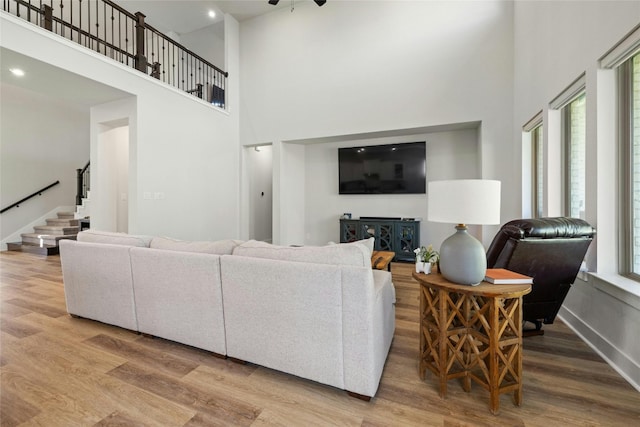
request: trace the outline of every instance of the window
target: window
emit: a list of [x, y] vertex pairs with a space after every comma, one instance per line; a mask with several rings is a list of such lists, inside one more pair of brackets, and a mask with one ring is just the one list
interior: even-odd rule
[[532, 163], [532, 206], [533, 216], [537, 218], [543, 217], [544, 201], [544, 149], [543, 145], [544, 141], [543, 136], [543, 127], [541, 123], [531, 131]]
[[563, 146], [564, 154], [564, 211], [566, 216], [585, 219], [586, 177], [586, 94], [582, 92], [562, 109]]
[[619, 77], [620, 103], [620, 131], [621, 211], [621, 267], [622, 273], [636, 279], [640, 279], [640, 54], [637, 54], [621, 65]]

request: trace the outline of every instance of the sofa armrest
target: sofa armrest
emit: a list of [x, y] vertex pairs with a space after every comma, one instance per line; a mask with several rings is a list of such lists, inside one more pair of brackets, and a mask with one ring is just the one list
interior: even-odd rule
[[391, 273], [385, 271], [371, 270], [365, 272], [353, 268], [342, 268], [343, 308], [343, 337], [345, 389], [355, 393], [367, 396], [374, 396], [377, 390], [387, 356], [389, 351], [395, 328], [395, 291], [391, 279]]
[[98, 243], [91, 243], [79, 242], [65, 239], [60, 241], [60, 252], [67, 310], [71, 314], [138, 331], [133, 290], [133, 284], [129, 251], [131, 247], [127, 246]]

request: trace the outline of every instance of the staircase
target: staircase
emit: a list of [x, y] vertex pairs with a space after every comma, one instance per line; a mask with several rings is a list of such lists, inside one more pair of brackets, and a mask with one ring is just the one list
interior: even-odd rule
[[90, 191], [86, 190], [86, 197], [80, 198], [80, 204], [76, 205], [76, 210], [74, 216], [75, 219], [84, 219], [90, 217], [90, 205], [91, 207]]
[[21, 234], [22, 242], [7, 244], [8, 250], [15, 251], [20, 251], [45, 255], [53, 255], [59, 253], [58, 241], [62, 239], [70, 239], [75, 240], [79, 229], [79, 224], [78, 220], [74, 218], [74, 212], [57, 212], [57, 218], [50, 218], [46, 220], [46, 225], [34, 226], [34, 233], [25, 233]]

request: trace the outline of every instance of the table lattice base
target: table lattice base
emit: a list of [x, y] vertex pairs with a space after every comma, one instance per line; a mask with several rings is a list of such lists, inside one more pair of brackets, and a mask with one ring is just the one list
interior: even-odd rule
[[504, 298], [452, 292], [447, 290], [421, 286], [420, 299], [421, 313], [420, 332], [420, 376], [424, 380], [427, 368], [439, 379], [440, 395], [445, 398], [447, 390], [447, 380], [461, 377], [464, 391], [470, 391], [472, 381], [481, 385], [490, 392], [490, 408], [493, 413], [497, 413], [499, 406], [499, 394], [514, 391], [515, 404], [519, 406], [522, 401], [522, 328], [522, 297]]

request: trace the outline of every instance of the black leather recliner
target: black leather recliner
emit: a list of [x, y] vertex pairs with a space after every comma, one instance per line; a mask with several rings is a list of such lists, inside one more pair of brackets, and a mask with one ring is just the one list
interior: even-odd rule
[[521, 219], [511, 221], [503, 225], [491, 244], [487, 252], [487, 268], [503, 268], [533, 277], [534, 279], [531, 293], [523, 297], [523, 320], [534, 323], [538, 334], [542, 334], [542, 323], [552, 324], [568, 292], [576, 277], [589, 246], [595, 234], [595, 229], [583, 219], [561, 217], [553, 218]]

